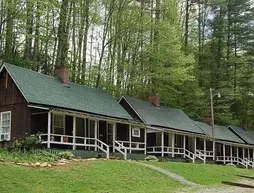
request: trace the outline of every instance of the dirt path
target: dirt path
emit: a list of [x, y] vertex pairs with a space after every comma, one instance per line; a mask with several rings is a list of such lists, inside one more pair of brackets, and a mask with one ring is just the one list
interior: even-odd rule
[[[181, 190], [176, 193], [254, 193], [254, 189], [238, 187], [234, 186], [224, 185], [222, 185], [218, 187], [197, 186], [195, 187], [189, 187]], [[254, 180], [242, 180], [240, 181], [237, 182], [240, 183], [254, 186]]]
[[181, 182], [179, 183], [185, 184], [191, 186], [196, 186], [197, 184], [190, 181], [189, 181], [183, 177], [174, 173], [170, 172], [170, 171], [159, 167], [144, 163], [138, 162], [134, 162], [144, 166], [156, 171], [160, 172], [175, 180]]
[[[239, 187], [235, 186], [224, 185], [222, 184], [216, 187], [217, 186], [213, 186], [209, 187], [207, 186], [199, 185], [188, 180], [181, 176], [171, 172], [168, 170], [152, 165], [140, 162], [134, 162], [144, 166], [156, 171], [160, 172], [177, 181], [178, 181], [183, 184], [184, 184], [189, 186], [185, 188], [178, 191], [176, 192], [179, 193], [254, 193], [254, 189], [248, 188]], [[244, 179], [237, 182], [238, 183], [254, 186], [254, 180]]]

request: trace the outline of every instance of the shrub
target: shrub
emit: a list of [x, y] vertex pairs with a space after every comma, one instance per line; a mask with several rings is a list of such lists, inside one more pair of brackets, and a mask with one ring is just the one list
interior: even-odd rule
[[148, 161], [158, 161], [158, 158], [157, 157], [153, 155], [150, 155], [146, 157], [145, 160]]
[[69, 159], [71, 159], [75, 156], [71, 153], [73, 152], [67, 151], [61, 151], [63, 152], [59, 152], [58, 155], [60, 158]]
[[21, 150], [30, 151], [32, 149], [38, 148], [40, 144], [39, 138], [36, 136], [26, 136], [21, 142]]
[[22, 150], [21, 149], [21, 141], [17, 139], [13, 139], [7, 146], [6, 144], [6, 149], [11, 152], [18, 151]]
[[11, 152], [18, 151], [29, 151], [33, 149], [38, 148], [40, 144], [40, 141], [38, 137], [36, 136], [25, 136], [24, 138], [20, 140], [16, 139], [13, 139], [9, 144], [8, 146], [7, 144], [7, 150]]
[[41, 156], [46, 157], [50, 159], [53, 158], [51, 159], [56, 160], [60, 157], [54, 154], [44, 150], [45, 151], [42, 151], [38, 154]]

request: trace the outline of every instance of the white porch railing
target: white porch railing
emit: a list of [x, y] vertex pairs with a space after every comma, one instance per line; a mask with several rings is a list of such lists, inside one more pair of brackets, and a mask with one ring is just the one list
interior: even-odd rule
[[188, 158], [192, 160], [193, 164], [195, 161], [195, 155], [190, 151], [186, 149], [182, 148], [174, 147], [175, 148], [169, 147], [165, 147], [164, 145], [163, 149], [161, 146], [154, 146], [152, 147], [147, 147], [147, 153], [150, 154], [160, 154], [164, 153], [165, 154], [183, 155]]
[[122, 154], [124, 155], [124, 159], [127, 160], [127, 148], [122, 145], [122, 144], [117, 141], [115, 141], [115, 150], [116, 150]]
[[[106, 153], [106, 156], [108, 160], [109, 158], [109, 146], [103, 142], [98, 139], [94, 138], [81, 137], [77, 136], [63, 135], [55, 134], [51, 134], [50, 137], [50, 144], [70, 145], [77, 146], [92, 147], [97, 148]], [[47, 144], [48, 143], [47, 136], [48, 138], [48, 134], [41, 134], [40, 136], [42, 145], [43, 144]]]
[[213, 151], [209, 151], [205, 150], [207, 151], [203, 150], [197, 150], [199, 151], [203, 154], [206, 155], [206, 158], [213, 158]]
[[184, 155], [188, 158], [192, 160], [193, 164], [195, 161], [195, 155], [190, 151], [186, 149], [184, 151]]
[[175, 148], [164, 146], [163, 148], [160, 146], [154, 146], [150, 147], [147, 147], [147, 153], [154, 154], [160, 154], [162, 153], [167, 154], [171, 154], [173, 153], [177, 155], [184, 155], [184, 148], [173, 147]]
[[196, 149], [195, 152], [195, 156], [200, 159], [205, 163], [206, 161], [206, 155], [201, 151]]
[[252, 158], [244, 158], [243, 161], [245, 164], [253, 168], [254, 168], [254, 159]]
[[253, 168], [254, 166], [253, 162], [252, 161], [247, 159], [247, 158], [242, 159], [242, 158], [230, 156], [217, 156], [216, 159], [217, 162], [230, 163], [236, 163], [242, 165], [247, 168], [249, 167]]
[[145, 151], [145, 145], [147, 145], [143, 142], [137, 142], [121, 141], [117, 140], [118, 143], [123, 146], [128, 150], [144, 151]]

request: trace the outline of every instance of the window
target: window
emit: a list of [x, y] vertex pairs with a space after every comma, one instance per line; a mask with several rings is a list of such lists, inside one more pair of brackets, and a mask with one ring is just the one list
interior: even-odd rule
[[138, 128], [133, 128], [132, 131], [132, 136], [135, 137], [140, 137], [140, 129]]
[[11, 113], [10, 111], [8, 112], [4, 112], [0, 113], [0, 141], [7, 140], [7, 141], [10, 140], [11, 128]]
[[54, 131], [53, 129], [54, 134], [64, 134], [65, 132], [65, 116], [60, 114], [54, 114], [53, 125], [53, 127]]

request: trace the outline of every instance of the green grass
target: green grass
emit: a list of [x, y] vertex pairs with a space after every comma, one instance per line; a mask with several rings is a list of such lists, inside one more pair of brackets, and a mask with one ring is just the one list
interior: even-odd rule
[[215, 185], [220, 184], [221, 181], [236, 181], [240, 179], [237, 175], [246, 175], [254, 177], [254, 171], [252, 170], [243, 169], [234, 167], [218, 165], [206, 164], [181, 163], [171, 162], [152, 162], [148, 164], [150, 164], [166, 169], [176, 174], [178, 174], [193, 182], [204, 185]]
[[0, 163], [0, 193], [11, 193], [15, 192], [24, 193], [41, 193], [39, 192], [48, 193], [66, 192], [71, 193], [75, 192], [79, 193], [86, 192], [101, 192], [99, 193], [124, 192], [173, 192], [179, 188], [184, 187], [177, 182], [160, 173], [131, 162], [121, 161], [87, 161], [83, 162], [73, 163], [62, 167], [46, 168], [48, 169], [40, 168], [33, 168], [25, 167], [3, 163]]

